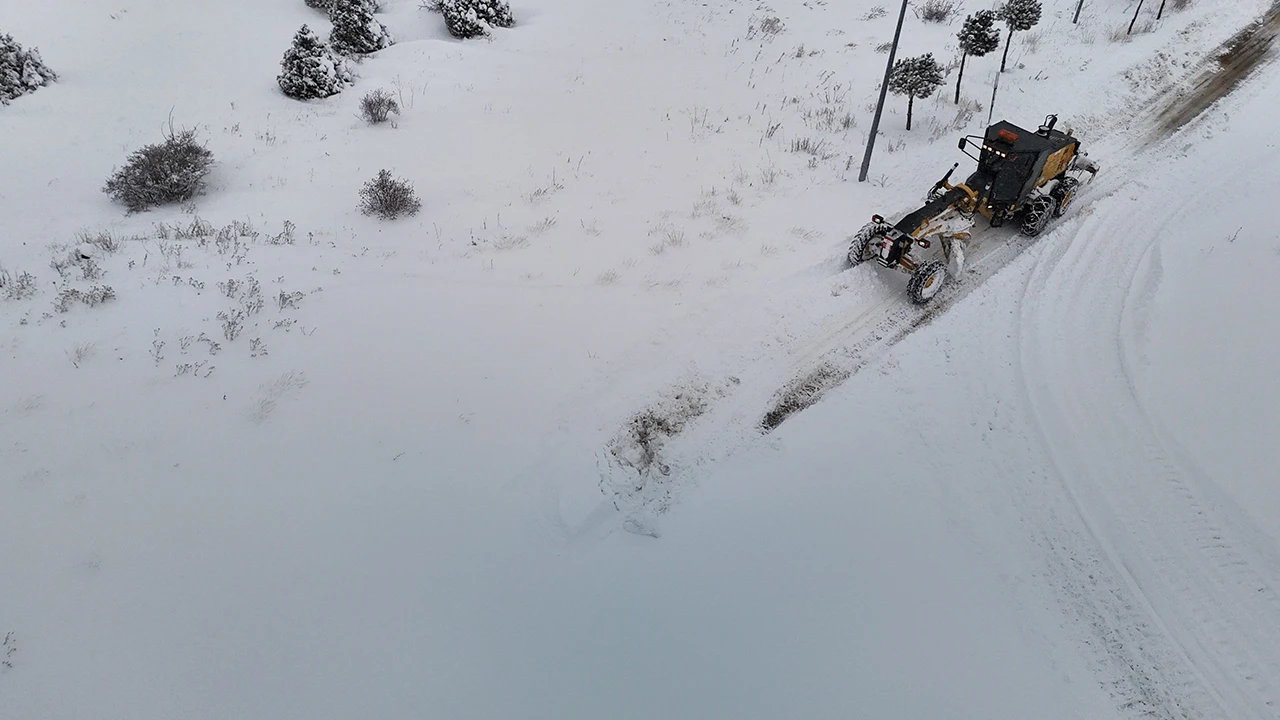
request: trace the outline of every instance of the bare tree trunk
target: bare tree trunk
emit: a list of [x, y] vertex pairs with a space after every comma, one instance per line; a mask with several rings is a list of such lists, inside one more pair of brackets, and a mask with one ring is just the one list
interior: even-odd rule
[[909, 132], [911, 129], [912, 115], [913, 107], [914, 95], [909, 95], [908, 113], [907, 116], [906, 128]]
[[955, 104], [959, 105], [961, 91], [960, 91], [967, 53], [962, 53], [962, 59], [959, 68], [955, 96]]
[[1004, 72], [1006, 68], [1007, 58], [1009, 51], [1014, 30], [1010, 28], [1005, 50], [1004, 50], [1000, 72]]

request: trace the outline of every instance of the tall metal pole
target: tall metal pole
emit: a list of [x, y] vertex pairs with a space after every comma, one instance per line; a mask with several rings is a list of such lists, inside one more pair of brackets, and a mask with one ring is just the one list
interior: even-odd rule
[[909, 0], [903, 0], [901, 9], [888, 59], [877, 106], [875, 112], [859, 176], [859, 182], [864, 182], [867, 178], [875, 141], [892, 71], [897, 48]]
[[1078, 24], [1078, 21], [1084, 1], [1085, 0], [1079, 0], [1073, 19], [1073, 24]]
[[1165, 7], [1165, 0], [1162, 0], [1157, 15], [1157, 20], [1163, 19], [1162, 18], [1163, 11]]
[[1135, 23], [1141, 8], [1143, 4], [1144, 0], [1139, 0], [1133, 17], [1128, 27], [1127, 34], [1131, 34]]
[[1002, 73], [997, 72], [996, 76], [991, 100], [989, 107], [989, 114], [987, 124], [990, 127], [993, 115], [999, 83], [1000, 77]]

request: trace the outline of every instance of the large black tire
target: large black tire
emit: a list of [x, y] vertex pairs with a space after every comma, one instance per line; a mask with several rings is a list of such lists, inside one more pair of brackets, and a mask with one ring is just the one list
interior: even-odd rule
[[1048, 196], [1040, 196], [1031, 201], [1023, 219], [1021, 230], [1022, 234], [1029, 237], [1036, 237], [1044, 230], [1055, 215], [1055, 211], [1057, 204], [1053, 198]]
[[1061, 217], [1073, 201], [1079, 185], [1079, 180], [1069, 177], [1063, 177], [1050, 195], [1056, 203], [1054, 210], [1054, 217]]
[[914, 304], [925, 304], [935, 297], [947, 280], [947, 271], [945, 263], [940, 261], [931, 261], [918, 267], [909, 280], [907, 290], [909, 296]]
[[855, 266], [871, 258], [869, 244], [872, 238], [890, 228], [888, 224], [884, 223], [870, 222], [865, 225], [852, 237], [848, 251], [848, 258], [850, 265]]

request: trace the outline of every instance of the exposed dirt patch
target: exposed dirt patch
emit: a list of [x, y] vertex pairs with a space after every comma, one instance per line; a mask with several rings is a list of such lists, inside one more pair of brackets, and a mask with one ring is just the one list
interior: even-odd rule
[[1208, 65], [1195, 79], [1187, 90], [1167, 103], [1157, 116], [1157, 131], [1160, 136], [1168, 135], [1189, 122], [1210, 106], [1228, 94], [1263, 63], [1280, 32], [1280, 0], [1277, 0], [1263, 17], [1243, 29], [1217, 49], [1208, 61]]
[[803, 377], [798, 378], [779, 392], [770, 408], [761, 419], [761, 427], [764, 432], [770, 432], [780, 426], [787, 418], [815, 404], [826, 392], [842, 383], [852, 375], [852, 370], [839, 367], [831, 363], [824, 363]]
[[704, 414], [709, 406], [709, 387], [702, 385], [690, 385], [672, 389], [653, 404], [630, 417], [620, 432], [610, 444], [609, 451], [620, 465], [632, 469], [642, 476], [655, 471], [663, 475], [670, 474], [670, 467], [662, 460], [661, 449], [666, 440], [678, 434], [692, 421]]

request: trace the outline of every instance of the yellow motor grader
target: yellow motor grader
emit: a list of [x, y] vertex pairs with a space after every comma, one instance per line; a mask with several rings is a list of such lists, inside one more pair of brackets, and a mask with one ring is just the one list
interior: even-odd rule
[[[989, 126], [983, 136], [966, 136], [959, 141], [959, 149], [977, 162], [977, 169], [962, 183], [953, 185], [948, 181], [960, 163], [956, 163], [927, 193], [925, 205], [893, 224], [877, 214], [853, 237], [847, 257], [854, 266], [872, 258], [888, 269], [898, 269], [910, 275], [907, 290], [912, 301], [920, 305], [934, 299], [947, 280], [949, 266], [955, 274], [963, 268], [964, 254], [977, 215], [985, 216], [993, 228], [1012, 220], [1020, 223], [1023, 235], [1038, 236], [1054, 218], [1062, 216], [1075, 196], [1083, 173], [1095, 175], [1099, 167], [1080, 150], [1079, 140], [1070, 132], [1055, 130], [1057, 115], [1049, 115], [1037, 131], [1031, 132], [1005, 121]], [[943, 256], [920, 257], [917, 249], [929, 250], [936, 243]], [[971, 144], [980, 148], [976, 157], [968, 149]]]

